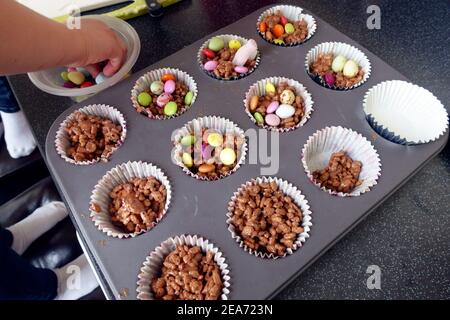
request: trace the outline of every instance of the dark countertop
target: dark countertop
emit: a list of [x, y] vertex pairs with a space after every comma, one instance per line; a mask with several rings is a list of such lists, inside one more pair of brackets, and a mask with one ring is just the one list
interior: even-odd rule
[[[404, 299], [423, 298], [450, 299], [450, 193], [447, 189], [450, 179], [450, 149], [447, 145], [443, 152], [433, 160], [403, 187], [278, 295], [279, 299], [310, 299], [333, 298], [377, 299]], [[429, 89], [448, 107], [450, 103], [450, 93], [448, 86], [450, 75], [446, 70], [450, 67], [448, 52], [450, 48], [450, 3], [445, 0], [429, 2], [400, 0], [392, 1], [351, 1], [315, 0], [302, 1], [284, 1], [302, 6], [331, 24], [373, 52], [417, 84]], [[231, 23], [263, 6], [277, 1], [185, 1], [174, 6], [161, 18], [140, 17], [129, 21], [141, 36], [142, 50], [134, 70], [139, 70], [151, 64], [214, 31]], [[39, 147], [43, 151], [46, 135], [52, 123], [62, 111], [75, 103], [71, 100], [46, 94], [34, 87], [25, 75], [9, 77], [15, 93], [35, 133]], [[378, 265], [381, 269], [381, 290], [369, 290], [366, 286], [366, 270], [369, 265]], [[368, 30], [366, 26], [367, 6], [377, 4], [381, 9], [381, 30]]]

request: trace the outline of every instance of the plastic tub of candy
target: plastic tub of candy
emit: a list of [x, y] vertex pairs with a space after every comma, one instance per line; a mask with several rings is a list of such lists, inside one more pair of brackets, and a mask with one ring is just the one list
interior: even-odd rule
[[127, 56], [124, 64], [117, 73], [98, 84], [83, 88], [68, 88], [64, 87], [64, 81], [61, 77], [61, 72], [68, 70], [63, 66], [41, 71], [29, 73], [29, 77], [33, 84], [43, 91], [54, 95], [63, 96], [67, 96], [78, 102], [83, 100], [115, 84], [124, 78], [129, 75], [131, 69], [134, 65], [139, 55], [141, 46], [139, 36], [132, 26], [120, 19], [112, 17], [100, 15], [90, 15], [81, 17], [81, 19], [93, 19], [101, 21], [108, 25], [112, 29], [118, 33], [127, 47]]

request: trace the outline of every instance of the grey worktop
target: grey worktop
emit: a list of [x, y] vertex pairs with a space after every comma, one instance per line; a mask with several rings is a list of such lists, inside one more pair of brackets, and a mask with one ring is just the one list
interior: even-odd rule
[[[450, 298], [450, 193], [447, 189], [450, 179], [450, 149], [447, 145], [443, 152], [427, 165], [403, 187], [278, 295], [279, 299], [306, 299], [339, 298], [374, 299]], [[446, 107], [450, 106], [449, 74], [450, 61], [448, 53], [450, 48], [450, 2], [445, 0], [426, 1], [356, 1], [311, 0], [307, 1], [286, 1], [282, 3], [295, 3], [306, 8], [370, 50], [414, 82], [432, 91]], [[216, 1], [185, 1], [174, 6], [161, 18], [140, 17], [130, 21], [141, 37], [142, 51], [134, 70], [139, 70], [151, 64], [214, 31], [233, 22], [265, 5], [279, 1], [240, 1], [236, 0]], [[25, 75], [10, 77], [12, 86], [37, 138], [39, 147], [43, 151], [46, 135], [52, 123], [59, 114], [74, 103], [69, 99], [52, 96], [42, 92], [33, 86]], [[368, 30], [366, 26], [367, 7], [373, 3], [381, 7], [381, 30]], [[366, 270], [369, 265], [378, 265], [381, 269], [381, 290], [369, 290], [366, 286]]]

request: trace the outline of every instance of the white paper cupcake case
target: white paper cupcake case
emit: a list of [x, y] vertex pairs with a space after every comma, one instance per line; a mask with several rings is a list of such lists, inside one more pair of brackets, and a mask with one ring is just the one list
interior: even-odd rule
[[[349, 196], [358, 196], [370, 190], [370, 188], [377, 184], [378, 177], [381, 175], [381, 164], [379, 156], [377, 152], [369, 141], [359, 133], [347, 128], [332, 126], [318, 131], [309, 137], [302, 151], [302, 162], [306, 173], [310, 181], [329, 194], [342, 197]], [[313, 171], [325, 169], [333, 152], [345, 151], [350, 158], [362, 162], [362, 169], [359, 178], [363, 183], [356, 187], [349, 193], [338, 192], [320, 186], [313, 177]]]
[[[230, 175], [238, 170], [242, 166], [245, 161], [247, 152], [247, 141], [245, 137], [244, 131], [231, 121], [222, 117], [212, 116], [206, 116], [201, 118], [197, 118], [189, 122], [184, 126], [174, 132], [172, 139], [174, 146], [172, 153], [172, 161], [176, 164], [181, 167], [186, 174], [199, 180], [208, 181], [212, 181], [222, 179]], [[225, 175], [213, 179], [195, 174], [189, 170], [189, 168], [184, 165], [182, 161], [182, 147], [180, 142], [181, 138], [187, 135], [191, 135], [194, 131], [201, 132], [201, 128], [214, 129], [223, 134], [227, 132], [232, 132], [236, 135], [240, 136], [244, 141], [241, 150], [240, 158], [237, 161], [236, 166]]]
[[[303, 9], [300, 7], [289, 5], [280, 5], [273, 7], [266, 10], [259, 16], [256, 27], [258, 34], [266, 41], [274, 45], [285, 47], [291, 47], [300, 45], [304, 43], [310, 39], [315, 33], [317, 29], [316, 19], [312, 16], [308, 14], [303, 14]], [[278, 10], [281, 11], [286, 18], [291, 21], [297, 21], [304, 20], [307, 24], [308, 30], [308, 34], [306, 38], [302, 41], [297, 42], [289, 44], [278, 44], [272, 41], [267, 40], [264, 35], [259, 29], [259, 25], [265, 17], [275, 14]]]
[[[282, 77], [271, 77], [260, 80], [252, 85], [245, 95], [244, 104], [245, 111], [253, 123], [258, 127], [273, 131], [282, 132], [287, 132], [292, 131], [304, 125], [310, 118], [313, 111], [314, 111], [313, 106], [314, 103], [312, 99], [311, 95], [302, 84], [295, 80]], [[269, 126], [265, 124], [263, 125], [259, 125], [252, 114], [249, 109], [250, 101], [252, 96], [265, 96], [265, 86], [268, 81], [273, 84], [277, 87], [282, 82], [287, 82], [289, 86], [293, 86], [296, 90], [295, 94], [299, 95], [303, 98], [305, 110], [305, 114], [304, 115], [297, 125], [287, 128], [281, 128]]]
[[[276, 177], [262, 177], [255, 178], [241, 185], [237, 191], [233, 195], [228, 205], [227, 219], [226, 222], [232, 237], [239, 245], [243, 250], [257, 257], [269, 259], [276, 259], [285, 257], [294, 253], [309, 237], [309, 233], [312, 226], [312, 221], [310, 207], [305, 197], [298, 188], [287, 181]], [[292, 248], [287, 248], [285, 255], [281, 256], [276, 255], [253, 250], [247, 246], [238, 234], [236, 234], [234, 225], [232, 223], [232, 218], [236, 200], [239, 195], [243, 190], [245, 188], [255, 184], [256, 183], [270, 183], [275, 181], [282, 192], [291, 197], [301, 210], [303, 215], [302, 224], [304, 231], [299, 234]]]
[[[58, 154], [66, 161], [72, 164], [81, 165], [90, 165], [100, 161], [107, 162], [111, 156], [123, 143], [126, 137], [127, 129], [126, 122], [123, 114], [116, 109], [108, 105], [100, 104], [93, 104], [80, 108], [69, 115], [60, 125], [55, 137], [55, 147]], [[112, 120], [116, 124], [120, 124], [122, 127], [122, 131], [120, 139], [107, 157], [99, 157], [99, 158], [87, 161], [76, 161], [67, 155], [67, 149], [71, 147], [68, 135], [65, 131], [67, 124], [75, 118], [75, 112], [81, 112], [88, 115], [93, 115]]]
[[[308, 75], [317, 83], [327, 88], [335, 90], [343, 91], [350, 90], [356, 88], [360, 86], [366, 82], [370, 76], [371, 72], [371, 64], [369, 60], [365, 54], [360, 50], [355, 47], [345, 43], [337, 42], [326, 42], [317, 45], [308, 52], [306, 56], [305, 63], [305, 68]], [[330, 86], [319, 76], [315, 75], [310, 72], [310, 65], [315, 61], [316, 61], [320, 53], [333, 53], [334, 56], [341, 55], [356, 62], [358, 66], [360, 66], [364, 72], [363, 79], [359, 82], [348, 88], [342, 88], [335, 86]]]
[[230, 293], [231, 286], [230, 281], [231, 281], [229, 268], [225, 258], [218, 248], [208, 240], [196, 235], [182, 235], [169, 238], [154, 250], [145, 260], [138, 276], [137, 287], [137, 298], [141, 300], [154, 300], [153, 294], [151, 291], [151, 281], [160, 274], [165, 257], [173, 251], [174, 251], [177, 245], [184, 245], [197, 246], [201, 247], [203, 253], [212, 252], [214, 253], [214, 260], [218, 265], [221, 271], [223, 286], [221, 297], [221, 300], [227, 300]]
[[[109, 236], [117, 238], [123, 238], [134, 237], [150, 230], [164, 217], [167, 212], [170, 205], [172, 194], [172, 189], [169, 181], [161, 169], [150, 163], [139, 161], [129, 162], [118, 165], [107, 172], [100, 180], [95, 187], [90, 198], [90, 215], [96, 227], [105, 233]], [[134, 178], [143, 178], [153, 176], [165, 186], [166, 190], [166, 200], [164, 209], [162, 214], [150, 228], [144, 231], [132, 233], [126, 233], [112, 223], [108, 208], [111, 201], [109, 194], [115, 186], [125, 183]], [[93, 211], [93, 204], [99, 205], [101, 212]]]
[[373, 129], [380, 135], [386, 139], [397, 144], [408, 145], [427, 143], [434, 141], [444, 134], [447, 130], [449, 124], [447, 111], [441, 102], [429, 91], [421, 87], [408, 82], [397, 80], [388, 81], [382, 82], [369, 89], [365, 95], [363, 103], [363, 108], [367, 120]]
[[236, 39], [240, 41], [241, 45], [244, 45], [250, 40], [236, 35], [228, 34], [224, 34], [222, 35], [217, 35], [210, 38], [202, 44], [197, 54], [197, 62], [201, 70], [214, 79], [226, 81], [235, 80], [241, 79], [249, 75], [255, 71], [258, 67], [260, 62], [261, 56], [259, 49], [258, 49], [257, 53], [255, 66], [246, 73], [244, 74], [240, 74], [236, 76], [228, 78], [217, 77], [214, 72], [208, 71], [204, 69], [202, 61], [203, 61], [203, 57], [202, 50], [207, 47], [209, 42], [211, 38], [215, 37], [219, 37], [224, 40], [226, 47], [230, 40]]
[[191, 76], [185, 72], [175, 68], [161, 68], [150, 71], [146, 73], [137, 80], [134, 86], [131, 91], [131, 100], [134, 107], [137, 111], [140, 106], [137, 100], [138, 95], [142, 92], [149, 89], [153, 81], [159, 81], [164, 74], [169, 73], [174, 75], [178, 81], [182, 82], [187, 86], [188, 90], [193, 92], [193, 98], [191, 104], [183, 109], [177, 111], [177, 113], [171, 116], [159, 115], [154, 115], [148, 112], [140, 113], [152, 119], [162, 120], [174, 118], [184, 113], [191, 108], [193, 104], [194, 104], [198, 94], [197, 84]]

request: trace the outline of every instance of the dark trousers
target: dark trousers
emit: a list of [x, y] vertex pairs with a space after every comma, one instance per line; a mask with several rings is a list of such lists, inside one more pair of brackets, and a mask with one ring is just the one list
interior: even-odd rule
[[8, 230], [0, 227], [0, 300], [49, 300], [55, 298], [57, 291], [57, 276], [51, 269], [36, 268], [25, 259], [16, 253], [11, 247], [13, 240], [13, 234]]
[[12, 93], [6, 78], [4, 77], [0, 77], [0, 111], [2, 111], [8, 113], [14, 113], [19, 111], [20, 110], [14, 97]]

